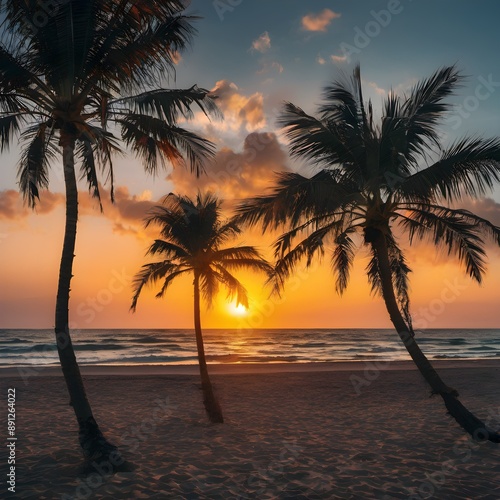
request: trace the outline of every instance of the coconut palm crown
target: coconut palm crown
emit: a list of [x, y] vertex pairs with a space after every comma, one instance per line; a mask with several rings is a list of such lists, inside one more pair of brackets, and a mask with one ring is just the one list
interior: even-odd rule
[[400, 244], [401, 235], [406, 232], [410, 243], [426, 239], [458, 258], [471, 278], [481, 284], [485, 271], [485, 239], [492, 239], [495, 244], [500, 244], [500, 229], [484, 218], [467, 210], [452, 208], [452, 204], [466, 197], [477, 197], [486, 194], [500, 178], [500, 143], [499, 139], [461, 138], [445, 149], [438, 128], [451, 106], [446, 101], [460, 83], [462, 76], [454, 66], [442, 68], [413, 87], [408, 95], [402, 97], [391, 92], [384, 101], [382, 122], [376, 123], [371, 102], [364, 104], [359, 65], [349, 80], [336, 81], [325, 88], [318, 116], [312, 116], [288, 102], [279, 120], [288, 139], [291, 156], [305, 160], [316, 168], [316, 173], [309, 177], [294, 173], [281, 173], [271, 193], [244, 201], [238, 208], [239, 220], [250, 225], [260, 224], [264, 230], [282, 227], [286, 230], [275, 243], [276, 270], [275, 280], [277, 291], [304, 258], [308, 266], [316, 256], [321, 257], [329, 244], [331, 265], [336, 278], [336, 289], [341, 295], [348, 285], [350, 271], [358, 246], [366, 246], [370, 254], [367, 272], [372, 291], [383, 297], [392, 322], [413, 359], [435, 393], [442, 395], [449, 411], [469, 433], [499, 442], [500, 436], [486, 427], [457, 400], [458, 393], [444, 384], [416, 343], [411, 320], [409, 290], [409, 267]]
[[186, 156], [192, 170], [199, 173], [203, 170], [203, 162], [214, 154], [214, 144], [178, 125], [180, 121], [191, 117], [194, 105], [210, 115], [217, 114], [217, 108], [208, 91], [194, 86], [185, 90], [171, 90], [158, 87], [158, 83], [175, 75], [175, 63], [179, 53], [189, 46], [194, 32], [192, 25], [196, 18], [184, 14], [184, 2], [177, 0], [132, 1], [126, 0], [74, 0], [41, 3], [36, 0], [9, 0], [1, 3], [2, 31], [0, 37], [0, 151], [6, 150], [17, 137], [21, 151], [18, 170], [19, 187], [27, 203], [34, 208], [41, 191], [49, 186], [49, 169], [62, 159], [61, 179], [64, 179], [66, 194], [66, 222], [56, 301], [55, 330], [59, 357], [80, 430], [80, 442], [87, 458], [104, 457], [115, 449], [104, 438], [99, 430], [87, 398], [72, 345], [69, 329], [69, 295], [75, 246], [78, 206], [77, 172], [86, 183], [92, 195], [100, 202], [100, 180], [108, 181], [113, 199], [114, 157], [128, 147], [140, 157], [146, 170], [155, 174], [162, 165], [181, 164]]

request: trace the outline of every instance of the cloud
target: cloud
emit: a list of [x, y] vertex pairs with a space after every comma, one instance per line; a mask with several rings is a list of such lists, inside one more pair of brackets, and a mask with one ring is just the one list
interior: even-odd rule
[[318, 55], [316, 59], [316, 62], [321, 65], [325, 65], [326, 64], [326, 60], [320, 55]]
[[182, 56], [178, 51], [174, 51], [171, 55], [173, 63], [176, 65], [178, 65], [182, 60]]
[[494, 200], [490, 198], [486, 198], [478, 200], [471, 199], [457, 205], [458, 208], [462, 208], [468, 210], [481, 217], [486, 219], [495, 225], [495, 226], [500, 227], [500, 204]]
[[147, 190], [137, 195], [131, 194], [128, 188], [124, 186], [115, 187], [114, 194], [114, 203], [111, 202], [110, 193], [106, 187], [100, 186], [101, 196], [103, 210], [102, 214], [99, 210], [97, 201], [87, 192], [80, 193], [80, 212], [82, 216], [103, 216], [111, 222], [113, 231], [120, 234], [128, 234], [143, 238], [147, 233], [144, 228], [144, 219], [154, 206], [161, 204], [161, 200], [151, 200], [151, 192]]
[[49, 213], [55, 209], [59, 205], [63, 203], [65, 199], [64, 195], [59, 193], [53, 193], [49, 191], [42, 191], [40, 194], [40, 199], [35, 209], [32, 210], [24, 204], [22, 196], [18, 191], [12, 190], [0, 191], [0, 219], [7, 220], [20, 220], [26, 218], [32, 213], [43, 214]]
[[255, 40], [252, 43], [251, 50], [257, 51], [263, 53], [267, 52], [271, 47], [271, 40], [268, 32], [267, 31], [262, 34]]
[[19, 192], [12, 190], [6, 190], [0, 192], [0, 219], [11, 220], [19, 219], [25, 217], [29, 212], [26, 208], [22, 206], [21, 198]]
[[362, 82], [373, 88], [378, 95], [386, 95], [386, 90], [378, 86], [375, 82], [365, 81], [363, 80]]
[[[115, 204], [111, 203], [109, 190], [104, 187], [100, 186], [103, 209], [101, 213], [96, 199], [91, 197], [88, 191], [80, 191], [79, 196], [79, 216], [102, 216], [107, 218], [112, 224], [114, 232], [144, 236], [143, 220], [149, 211], [156, 205], [161, 203], [152, 201], [150, 192], [146, 191], [138, 195], [131, 195], [128, 188], [120, 186], [115, 189]], [[32, 216], [48, 214], [59, 207], [64, 207], [65, 201], [65, 195], [61, 193], [55, 193], [43, 190], [40, 194], [40, 200], [36, 208], [32, 210], [23, 203], [22, 195], [14, 190], [0, 191], [0, 220], [9, 221], [20, 221]]]
[[324, 9], [323, 11], [317, 14], [312, 13], [307, 15], [302, 18], [302, 29], [306, 31], [319, 32], [326, 32], [328, 27], [331, 23], [333, 19], [341, 17], [341, 14], [333, 11], [329, 9]]
[[237, 85], [227, 80], [219, 80], [211, 91], [217, 96], [217, 103], [224, 115], [224, 120], [220, 122], [210, 122], [202, 113], [196, 114], [197, 122], [205, 126], [208, 130], [237, 132], [241, 129], [250, 132], [260, 129], [266, 126], [266, 120], [264, 110], [264, 101], [263, 94], [259, 92], [247, 96], [242, 93]]
[[282, 65], [279, 63], [275, 61], [270, 62], [264, 61], [266, 62], [262, 62], [261, 67], [257, 72], [258, 75], [261, 75], [274, 71], [278, 72], [279, 74], [283, 73], [284, 69]]
[[331, 55], [331, 60], [334, 62], [346, 62], [347, 60], [347, 56], [345, 56]]
[[217, 154], [212, 164], [207, 167], [207, 173], [198, 179], [194, 179], [192, 175], [184, 169], [175, 169], [167, 179], [175, 185], [175, 192], [187, 194], [191, 196], [195, 194], [197, 190], [214, 192], [220, 197], [227, 200], [239, 200], [249, 196], [261, 194], [274, 182], [274, 172], [288, 170], [287, 162], [287, 155], [275, 134], [270, 132], [254, 132], [246, 136], [241, 153], [228, 148], [223, 148]]

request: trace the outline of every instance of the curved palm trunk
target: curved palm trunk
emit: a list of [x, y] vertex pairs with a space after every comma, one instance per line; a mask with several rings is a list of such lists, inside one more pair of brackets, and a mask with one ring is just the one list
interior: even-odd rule
[[208, 372], [204, 349], [204, 345], [201, 328], [200, 305], [199, 274], [195, 272], [194, 285], [194, 319], [197, 348], [199, 365], [202, 384], [202, 388], [205, 408], [212, 423], [223, 423], [223, 415], [219, 404], [215, 396]]
[[399, 309], [393, 288], [388, 249], [385, 237], [382, 232], [378, 231], [369, 241], [377, 257], [384, 301], [392, 322], [412, 359], [421, 373], [432, 389], [433, 393], [439, 394], [443, 399], [449, 414], [453, 416], [460, 426], [476, 439], [481, 440], [489, 440], [495, 442], [500, 442], [500, 435], [490, 429], [464, 406], [458, 399], [458, 392], [446, 385], [431, 364], [416, 342], [413, 334], [409, 329]]
[[73, 408], [79, 425], [79, 440], [86, 458], [93, 459], [109, 456], [112, 451], [116, 453], [116, 448], [105, 440], [93, 416], [76, 359], [69, 331], [69, 305], [70, 283], [72, 275], [78, 213], [78, 196], [76, 179], [74, 167], [74, 140], [66, 137], [62, 134], [60, 144], [63, 149], [63, 162], [66, 193], [66, 220], [63, 247], [59, 273], [55, 317], [55, 330], [58, 354], [64, 377], [70, 397], [70, 404]]

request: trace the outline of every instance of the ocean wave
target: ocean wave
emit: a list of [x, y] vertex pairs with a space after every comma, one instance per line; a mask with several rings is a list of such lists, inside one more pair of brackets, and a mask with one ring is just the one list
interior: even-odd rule
[[466, 339], [462, 338], [457, 338], [455, 339], [451, 339], [447, 342], [451, 345], [464, 345], [468, 343], [468, 342]]
[[88, 350], [93, 351], [118, 350], [125, 350], [129, 349], [129, 346], [124, 344], [103, 344], [98, 346], [97, 348], [95, 344], [90, 344], [87, 342], [85, 343], [75, 343], [74, 345], [75, 351], [84, 351]]

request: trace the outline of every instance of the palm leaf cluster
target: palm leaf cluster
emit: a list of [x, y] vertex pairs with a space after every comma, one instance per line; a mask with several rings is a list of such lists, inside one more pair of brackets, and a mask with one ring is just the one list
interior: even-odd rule
[[336, 289], [341, 294], [346, 288], [356, 251], [360, 244], [367, 244], [370, 252], [367, 273], [373, 292], [381, 293], [378, 257], [370, 244], [379, 233], [384, 235], [388, 249], [393, 284], [401, 310], [411, 328], [409, 292], [409, 267], [400, 246], [400, 235], [406, 231], [412, 244], [415, 240], [428, 240], [458, 257], [471, 277], [480, 283], [485, 270], [485, 235], [500, 245], [500, 229], [483, 218], [468, 211], [445, 206], [466, 196], [484, 195], [500, 177], [500, 141], [465, 137], [446, 148], [442, 145], [438, 127], [451, 106], [445, 102], [459, 84], [462, 78], [455, 67], [443, 68], [414, 87], [406, 97], [390, 93], [384, 101], [382, 122], [376, 124], [371, 102], [366, 105], [363, 100], [360, 71], [357, 66], [351, 79], [337, 81], [324, 89], [324, 102], [319, 108], [317, 117], [309, 115], [291, 103], [286, 104], [280, 120], [290, 144], [291, 155], [306, 160], [315, 166], [317, 173], [309, 177], [294, 173], [280, 174], [271, 193], [243, 202], [239, 208], [239, 220], [249, 224], [261, 224], [263, 229], [285, 227], [286, 231], [277, 241], [274, 248], [277, 261], [277, 288], [281, 287], [298, 263], [305, 257], [307, 265], [315, 255], [322, 256], [327, 245], [331, 248], [331, 264], [336, 276]]
[[248, 297], [246, 289], [234, 275], [234, 271], [246, 268], [270, 273], [272, 269], [253, 246], [241, 246], [227, 247], [225, 244], [242, 232], [235, 220], [223, 220], [221, 213], [221, 201], [209, 193], [204, 195], [198, 194], [195, 201], [185, 196], [169, 195], [165, 197], [163, 205], [156, 207], [146, 220], [146, 225], [157, 224], [160, 228], [161, 239], [156, 239], [148, 250], [148, 254], [155, 257], [161, 257], [160, 261], [145, 264], [134, 280], [134, 295], [131, 308], [135, 310], [138, 298], [144, 286], [162, 281], [157, 297], [162, 297], [175, 278], [190, 273], [198, 277], [202, 294], [207, 303], [211, 305], [221, 285], [228, 291], [228, 299], [235, 299], [237, 303], [248, 307]]
[[132, 149], [142, 160], [147, 170], [154, 173], [166, 163], [181, 164], [186, 156], [192, 170], [198, 174], [203, 171], [203, 161], [214, 154], [214, 144], [177, 125], [182, 120], [192, 118], [194, 105], [207, 115], [218, 115], [217, 107], [209, 92], [196, 86], [186, 89], [169, 90], [158, 87], [158, 83], [175, 75], [175, 55], [188, 46], [194, 33], [191, 23], [197, 18], [183, 14], [185, 7], [180, 0], [159, 0], [151, 2], [90, 0], [85, 2], [73, 0], [59, 4], [39, 27], [27, 23], [41, 7], [37, 0], [15, 0], [2, 3], [3, 33], [0, 43], [0, 150], [5, 150], [17, 135], [23, 149], [18, 170], [20, 189], [31, 206], [36, 204], [40, 189], [47, 188], [49, 180], [49, 167], [64, 147], [74, 147], [81, 174], [95, 198], [100, 199], [98, 172], [113, 185], [113, 154], [124, 152], [120, 142]]

